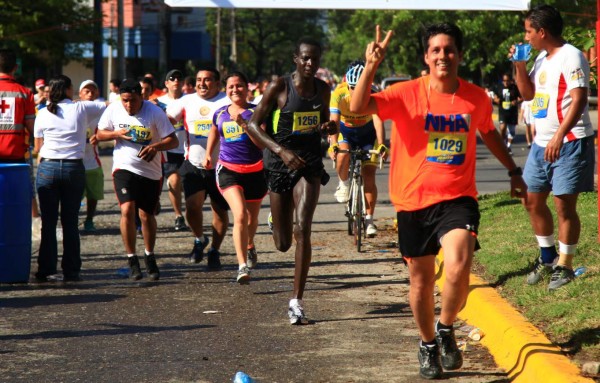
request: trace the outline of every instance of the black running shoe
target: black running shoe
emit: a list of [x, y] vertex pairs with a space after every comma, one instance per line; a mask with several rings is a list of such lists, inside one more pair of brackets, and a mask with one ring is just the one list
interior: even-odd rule
[[144, 257], [146, 268], [150, 278], [153, 280], [158, 280], [160, 275], [159, 271], [154, 254], [148, 255], [145, 254]]
[[420, 343], [418, 355], [418, 359], [420, 364], [420, 376], [426, 379], [438, 379], [442, 377], [442, 369], [440, 355], [440, 351], [438, 345], [428, 346], [421, 344]]
[[208, 269], [213, 270], [217, 270], [221, 268], [220, 254], [218, 250], [211, 248], [207, 253], [207, 265]]
[[446, 370], [455, 370], [461, 368], [463, 363], [462, 354], [458, 348], [456, 342], [453, 328], [447, 329], [440, 329], [436, 327], [436, 340], [440, 348], [442, 367]]
[[139, 259], [136, 254], [132, 257], [128, 257], [128, 263], [130, 268], [130, 272], [129, 274], [130, 278], [134, 280], [138, 280], [142, 279], [143, 275], [140, 266]]

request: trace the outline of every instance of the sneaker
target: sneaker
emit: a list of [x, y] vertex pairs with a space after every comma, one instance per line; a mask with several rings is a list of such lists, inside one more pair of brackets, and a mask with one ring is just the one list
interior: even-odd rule
[[253, 246], [254, 247], [248, 249], [247, 252], [247, 262], [248, 268], [252, 269], [256, 267], [257, 263], [257, 253], [255, 247]]
[[536, 284], [546, 277], [552, 273], [552, 265], [543, 263], [541, 257], [537, 257], [539, 258], [535, 261], [533, 269], [527, 276], [527, 282], [530, 286]]
[[150, 255], [145, 254], [144, 259], [146, 266], [147, 271], [151, 280], [158, 280], [159, 278], [159, 271], [154, 254], [150, 254]]
[[447, 329], [438, 329], [436, 324], [436, 332], [435, 337], [440, 349], [441, 357], [441, 363], [444, 370], [456, 370], [462, 367], [463, 361], [462, 354], [458, 348], [456, 342], [453, 328]]
[[345, 184], [340, 182], [337, 187], [335, 193], [334, 191], [334, 196], [337, 202], [340, 203], [346, 203], [348, 200], [349, 187]]
[[141, 225], [137, 225], [136, 228], [137, 235], [139, 238], [143, 238], [142, 228]]
[[93, 221], [91, 220], [85, 220], [84, 223], [84, 231], [88, 232], [92, 232], [96, 231], [96, 229]]
[[193, 249], [190, 254], [190, 262], [193, 263], [199, 263], [203, 260], [205, 247], [207, 246], [209, 242], [208, 238], [204, 235], [204, 241], [199, 240], [195, 239], [194, 241], [194, 245]]
[[187, 228], [184, 217], [182, 216], [177, 216], [175, 219], [174, 229], [177, 231], [183, 231], [187, 229]]
[[207, 263], [208, 268], [212, 270], [216, 270], [221, 268], [220, 255], [219, 251], [213, 248], [211, 248], [207, 253], [208, 260]]
[[375, 237], [377, 233], [377, 229], [375, 225], [372, 222], [367, 225], [366, 232], [367, 237], [371, 238]]
[[288, 314], [290, 321], [291, 325], [305, 325], [309, 323], [306, 317], [302, 306], [300, 301], [296, 301], [295, 305], [291, 303], [288, 309]]
[[555, 290], [572, 281], [575, 277], [573, 270], [556, 264], [553, 268], [553, 272], [548, 286], [548, 290]]
[[63, 278], [63, 282], [79, 282], [83, 281], [82, 277], [78, 274], [73, 274], [69, 275], [64, 275]]
[[248, 284], [250, 281], [250, 270], [248, 266], [243, 266], [238, 272], [237, 278], [237, 282], [240, 284]]
[[272, 215], [270, 212], [267, 220], [267, 224], [269, 229], [273, 234], [273, 220]]
[[442, 370], [439, 346], [437, 344], [433, 346], [426, 346], [422, 344], [419, 347], [418, 355], [418, 359], [420, 364], [420, 370], [419, 372], [421, 376], [426, 379], [437, 379], [441, 378], [442, 374]]
[[129, 275], [130, 278], [134, 280], [139, 280], [143, 277], [139, 262], [139, 258], [136, 256], [132, 256], [134, 257], [128, 257], [128, 262], [130, 270]]

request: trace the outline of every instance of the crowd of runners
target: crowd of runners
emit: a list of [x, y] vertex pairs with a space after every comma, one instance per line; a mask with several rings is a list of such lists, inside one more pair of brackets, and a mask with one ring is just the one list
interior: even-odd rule
[[[137, 237], [142, 236], [147, 277], [157, 281], [161, 276], [155, 248], [160, 195], [165, 181], [174, 213], [174, 230], [191, 230], [188, 258], [193, 264], [206, 260], [208, 269], [221, 268], [220, 251], [232, 217], [232, 239], [238, 264], [237, 282], [248, 284], [261, 255], [254, 242], [261, 202], [268, 194], [270, 207], [269, 223], [275, 247], [285, 253], [295, 243], [294, 287], [287, 309], [291, 325], [309, 323], [302, 303], [311, 261], [311, 229], [321, 187], [330, 180], [324, 168], [321, 142], [326, 140], [337, 163], [338, 185], [334, 196], [340, 204], [348, 200], [348, 158], [338, 154], [336, 148], [376, 149], [390, 160], [390, 197], [397, 213], [399, 249], [411, 275], [409, 301], [421, 338], [418, 350], [421, 376], [431, 379], [442, 377], [442, 371], [460, 369], [463, 358], [455, 342], [453, 324], [468, 297], [471, 262], [479, 244], [477, 238], [479, 223], [475, 170], [477, 132], [490, 151], [509, 172], [511, 196], [522, 199], [540, 248], [540, 255], [526, 281], [534, 285], [550, 275], [548, 289], [557, 289], [573, 280], [573, 261], [581, 227], [576, 209], [577, 195], [593, 186], [594, 139], [587, 108], [589, 66], [581, 52], [562, 39], [562, 18], [555, 8], [539, 5], [525, 15], [525, 40], [540, 52], [529, 72], [525, 60], [517, 60], [514, 45], [507, 54], [514, 62], [515, 82], [510, 91], [529, 101], [537, 134], [527, 142], [532, 146], [524, 171], [515, 164], [504, 139], [492, 122], [492, 106], [485, 91], [457, 76], [464, 52], [462, 31], [452, 23], [429, 25], [422, 36], [427, 74], [377, 92], [371, 87], [393, 36], [392, 30], [385, 33], [377, 25], [375, 39], [367, 45], [364, 58], [350, 63], [344, 81], [334, 89], [316, 77], [323, 51], [319, 42], [309, 38], [300, 39], [294, 50], [295, 71], [259, 85], [261, 96], [256, 98], [246, 74], [232, 71], [224, 79], [216, 68], [202, 66], [191, 80], [176, 68], [167, 73], [162, 93], [152, 76], [113, 82], [108, 101], [98, 101], [98, 86], [89, 79], [75, 88], [65, 75], [35, 84], [40, 91], [36, 96], [13, 80], [16, 63], [14, 51], [0, 50], [0, 162], [28, 162], [29, 136], [35, 137], [32, 156], [39, 159], [34, 188], [39, 198], [32, 215], [42, 214], [41, 243], [34, 280], [43, 283], [58, 272], [57, 222], [60, 217], [63, 233], [62, 273], [65, 281], [80, 281], [81, 264], [78, 219], [81, 199], [87, 196], [87, 214], [82, 228], [93, 233], [96, 202], [103, 198], [103, 178], [97, 146], [100, 141], [114, 141], [112, 178], [121, 213], [119, 225], [130, 276], [134, 281], [145, 277], [135, 250]], [[378, 234], [373, 218], [377, 195], [373, 162], [364, 161], [366, 232], [370, 237]], [[446, 281], [438, 320], [434, 318], [435, 256], [443, 249]], [[553, 218], [546, 201], [552, 191], [558, 217], [558, 252], [555, 243]], [[211, 206], [210, 235], [204, 232], [203, 207], [208, 197]], [[393, 122], [388, 150], [383, 125], [385, 120]], [[509, 91], [506, 99], [495, 98], [500, 107], [514, 108]]]

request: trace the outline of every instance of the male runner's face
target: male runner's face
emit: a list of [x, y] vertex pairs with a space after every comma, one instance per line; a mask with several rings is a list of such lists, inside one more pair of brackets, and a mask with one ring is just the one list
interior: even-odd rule
[[459, 65], [462, 60], [462, 52], [459, 52], [455, 44], [453, 37], [445, 34], [437, 34], [429, 39], [428, 49], [425, 55], [425, 62], [428, 63], [430, 75], [441, 79], [446, 78], [458, 77], [458, 69]]
[[299, 53], [294, 55], [294, 61], [296, 65], [296, 72], [302, 76], [306, 78], [310, 78], [314, 77], [320, 65], [321, 53], [318, 47], [311, 45], [305, 44], [301, 44], [299, 48]]
[[196, 78], [196, 87], [197, 93], [200, 97], [204, 99], [208, 99], [212, 98], [218, 94], [219, 90], [219, 86], [218, 81], [216, 81], [213, 73], [209, 71], [198, 71]]
[[143, 100], [142, 96], [136, 93], [121, 93], [120, 95], [121, 101], [125, 109], [129, 115], [134, 115], [138, 113], [142, 106]]
[[96, 99], [96, 96], [98, 92], [97, 88], [90, 84], [91, 85], [87, 85], [82, 89], [80, 90], [79, 95], [80, 100], [85, 101], [92, 101]]
[[525, 28], [525, 39], [534, 49], [539, 50], [544, 49], [540, 45], [542, 38], [542, 29], [536, 30], [531, 24], [530, 20], [525, 20], [524, 24]]
[[180, 76], [176, 75], [171, 77], [165, 81], [165, 86], [169, 91], [170, 92], [176, 92], [181, 90], [183, 84], [182, 83], [182, 79]]

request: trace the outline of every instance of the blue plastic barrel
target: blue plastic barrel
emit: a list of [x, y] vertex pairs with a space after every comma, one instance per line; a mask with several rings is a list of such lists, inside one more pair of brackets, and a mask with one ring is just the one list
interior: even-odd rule
[[31, 258], [31, 227], [32, 221], [31, 214], [32, 192], [28, 164], [0, 164], [0, 283], [28, 282], [29, 278]]

